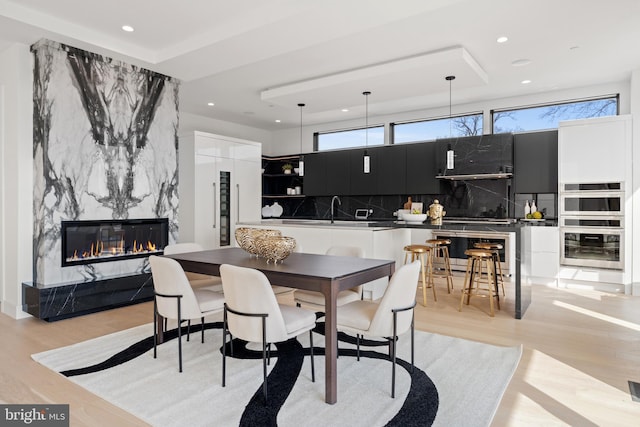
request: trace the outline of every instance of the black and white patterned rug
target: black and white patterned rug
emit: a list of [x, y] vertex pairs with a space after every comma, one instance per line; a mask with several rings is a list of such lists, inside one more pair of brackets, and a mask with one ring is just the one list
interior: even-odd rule
[[269, 396], [268, 405], [263, 404], [261, 346], [234, 340], [234, 356], [227, 359], [227, 387], [221, 388], [221, 321], [205, 324], [205, 344], [200, 343], [199, 325], [191, 327], [191, 341], [183, 340], [183, 373], [178, 373], [177, 329], [169, 330], [165, 343], [158, 347], [158, 359], [153, 359], [152, 323], [70, 346], [32, 355], [33, 359], [108, 401], [155, 426], [329, 426], [454, 426], [488, 426], [522, 355], [522, 347], [500, 347], [439, 335], [416, 331], [416, 369], [410, 370], [410, 338], [408, 333], [399, 338], [395, 400], [390, 397], [391, 363], [387, 356], [387, 343], [379, 340], [365, 340], [361, 345], [361, 359], [357, 362], [353, 337], [340, 333], [338, 368], [338, 402], [332, 406], [324, 403], [324, 324], [319, 323], [314, 341], [316, 383], [312, 382], [309, 359], [308, 334], [272, 347], [267, 383]]

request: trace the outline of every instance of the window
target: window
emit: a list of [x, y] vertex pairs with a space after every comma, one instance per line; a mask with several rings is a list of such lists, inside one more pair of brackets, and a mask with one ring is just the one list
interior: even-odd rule
[[514, 132], [521, 132], [552, 129], [558, 128], [558, 121], [617, 115], [618, 111], [618, 95], [610, 97], [577, 101], [506, 110], [492, 110], [493, 133]]
[[316, 150], [321, 151], [337, 149], [360, 147], [380, 145], [384, 145], [384, 126], [368, 127], [368, 143], [365, 128], [322, 133], [315, 133], [316, 145]]
[[453, 117], [449, 119], [450, 117], [405, 123], [392, 124], [393, 144], [434, 140], [441, 138], [481, 135], [483, 130], [483, 113], [473, 114]]

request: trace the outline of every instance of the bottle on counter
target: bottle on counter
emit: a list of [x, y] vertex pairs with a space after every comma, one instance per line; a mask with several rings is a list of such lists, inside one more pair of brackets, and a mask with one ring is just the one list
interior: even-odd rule
[[531, 214], [531, 208], [529, 204], [528, 199], [525, 204], [524, 211], [524, 217], [526, 218], [527, 215]]
[[536, 212], [537, 210], [536, 203], [535, 205], [535, 200], [532, 200], [531, 206], [530, 209], [530, 213], [532, 214]]
[[406, 203], [405, 202], [403, 208], [406, 209], [411, 209], [412, 201], [412, 197], [408, 197], [408, 199]]

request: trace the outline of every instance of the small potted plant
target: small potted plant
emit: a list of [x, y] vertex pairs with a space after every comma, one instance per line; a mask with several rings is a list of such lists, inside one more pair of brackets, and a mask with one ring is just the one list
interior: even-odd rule
[[290, 174], [292, 173], [293, 165], [289, 163], [287, 163], [283, 165], [282, 168], [284, 174]]

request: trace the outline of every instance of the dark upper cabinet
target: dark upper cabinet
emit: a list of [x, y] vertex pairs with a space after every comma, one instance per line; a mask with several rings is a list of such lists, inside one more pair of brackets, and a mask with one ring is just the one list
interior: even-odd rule
[[[351, 149], [349, 152], [349, 167], [350, 183], [349, 188], [342, 189], [346, 195], [366, 195], [373, 194], [377, 186], [378, 175], [380, 174], [379, 162], [380, 156], [376, 155], [375, 150], [369, 149]], [[370, 160], [370, 173], [364, 173], [364, 154], [366, 150], [368, 152]]]
[[326, 173], [327, 169], [326, 164], [326, 158], [325, 153], [316, 153], [312, 154], [308, 154], [304, 156], [304, 160], [305, 164], [303, 190], [304, 194], [308, 196], [320, 196], [327, 195], [326, 180]]
[[323, 153], [320, 154], [325, 157], [326, 174], [325, 178], [326, 188], [324, 195], [340, 195], [345, 194], [345, 189], [348, 189], [350, 185], [349, 157], [349, 150], [342, 150]]
[[514, 135], [514, 193], [556, 193], [558, 189], [558, 130], [549, 131], [518, 134]]
[[[406, 179], [404, 172], [406, 159], [406, 151], [404, 146], [379, 146], [371, 148], [350, 150], [350, 178], [349, 195], [393, 195], [404, 194]], [[364, 154], [366, 150], [370, 159], [370, 173], [364, 173]]]
[[304, 171], [304, 194], [308, 196], [319, 196], [346, 195], [345, 189], [349, 188], [350, 179], [349, 170], [349, 150], [336, 151], [306, 154], [304, 157], [305, 166]]
[[[512, 171], [513, 165], [513, 134], [509, 133], [497, 134], [441, 139], [436, 141], [437, 148], [436, 161], [438, 174], [451, 175], [471, 175], [492, 174]], [[449, 148], [454, 151], [454, 169], [446, 169], [446, 154]]]
[[373, 154], [377, 156], [379, 160], [377, 162], [380, 172], [377, 179], [377, 186], [378, 192], [371, 194], [392, 195], [406, 194], [406, 175], [404, 172], [406, 168], [406, 146], [402, 145], [392, 145], [390, 146], [378, 147], [374, 149]]
[[[437, 145], [433, 142], [422, 142], [424, 143], [408, 144], [404, 145], [406, 162], [405, 173], [405, 191], [401, 194], [441, 194], [440, 187], [441, 181], [436, 178], [438, 171], [436, 163], [436, 151]], [[401, 169], [398, 173], [402, 173]]]

